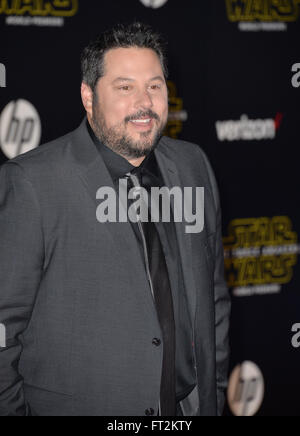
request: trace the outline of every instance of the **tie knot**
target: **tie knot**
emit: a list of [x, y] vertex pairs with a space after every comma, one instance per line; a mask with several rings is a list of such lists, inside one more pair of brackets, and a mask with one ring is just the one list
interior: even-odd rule
[[140, 168], [138, 167], [133, 170], [129, 173], [127, 173], [127, 174], [136, 187], [138, 184], [148, 190], [155, 186], [158, 187], [160, 186], [160, 183], [156, 176], [151, 173], [150, 171], [145, 168]]
[[141, 175], [134, 170], [133, 171], [126, 174], [126, 177], [128, 180], [129, 187], [141, 187]]

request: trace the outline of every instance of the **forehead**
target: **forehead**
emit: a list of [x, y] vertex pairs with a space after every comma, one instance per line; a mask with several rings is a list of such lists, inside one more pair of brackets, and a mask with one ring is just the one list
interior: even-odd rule
[[155, 75], [163, 75], [162, 68], [159, 57], [154, 50], [145, 48], [138, 48], [132, 47], [130, 48], [118, 48], [109, 50], [105, 55], [104, 59], [105, 69], [105, 76], [112, 78], [120, 76], [135, 78], [137, 75], [146, 79]]

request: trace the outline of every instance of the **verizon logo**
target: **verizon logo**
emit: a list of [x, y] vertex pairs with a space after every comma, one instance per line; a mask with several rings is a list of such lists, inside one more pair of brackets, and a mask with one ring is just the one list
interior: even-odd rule
[[219, 141], [240, 141], [263, 140], [273, 140], [276, 136], [276, 132], [280, 126], [283, 118], [283, 114], [278, 113], [274, 119], [251, 119], [246, 115], [242, 115], [239, 120], [219, 121], [216, 122], [216, 128], [217, 136]]

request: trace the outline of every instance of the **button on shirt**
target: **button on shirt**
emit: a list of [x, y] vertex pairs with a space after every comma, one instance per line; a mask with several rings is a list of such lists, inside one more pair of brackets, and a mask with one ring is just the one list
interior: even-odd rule
[[[192, 325], [190, 319], [185, 291], [184, 289], [181, 265], [174, 222], [167, 223], [161, 222], [155, 223], [160, 239], [169, 273], [169, 277], [172, 290], [175, 323], [176, 353], [175, 361], [176, 365], [176, 398], [178, 402], [185, 398], [193, 389], [196, 384], [196, 378], [192, 346]], [[166, 186], [163, 177], [161, 173], [153, 150], [146, 157], [139, 167], [134, 166], [124, 158], [107, 147], [96, 137], [87, 120], [87, 128], [94, 143], [101, 155], [114, 183], [117, 194], [119, 187], [119, 179], [125, 178], [126, 174], [130, 172], [137, 175], [143, 186], [150, 192], [151, 187], [159, 187]], [[143, 259], [144, 255], [143, 246], [139, 229], [137, 223], [131, 222]], [[173, 218], [172, 212], [170, 217]]]

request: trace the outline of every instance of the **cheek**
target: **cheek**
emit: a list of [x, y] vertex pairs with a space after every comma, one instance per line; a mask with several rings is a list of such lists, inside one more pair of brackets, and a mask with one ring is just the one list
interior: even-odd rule
[[110, 123], [112, 125], [116, 125], [124, 122], [124, 119], [130, 114], [129, 110], [130, 106], [127, 100], [123, 99], [110, 99], [110, 100], [107, 106], [107, 117], [109, 117]]
[[163, 121], [165, 121], [168, 115], [168, 111], [169, 107], [168, 104], [168, 100], [162, 97], [157, 102], [157, 111], [161, 117]]

